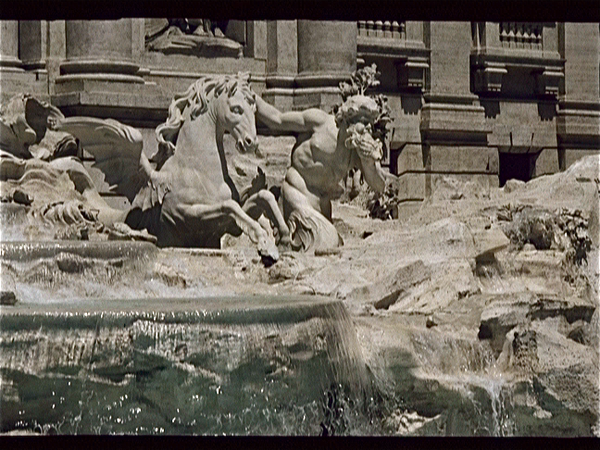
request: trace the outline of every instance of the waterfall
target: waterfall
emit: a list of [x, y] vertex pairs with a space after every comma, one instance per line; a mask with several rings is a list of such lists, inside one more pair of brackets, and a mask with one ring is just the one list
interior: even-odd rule
[[3, 413], [1, 427], [3, 431], [17, 428], [55, 430], [60, 433], [273, 434], [309, 434], [333, 433], [372, 434], [364, 405], [372, 395], [369, 380], [350, 318], [342, 303], [316, 298], [257, 297], [253, 298], [138, 299], [124, 303], [118, 300], [100, 299], [76, 305], [55, 304], [15, 307], [0, 316], [0, 351]]
[[[433, 332], [428, 333], [415, 333], [412, 340], [415, 352], [419, 360], [418, 376], [424, 379], [435, 380], [443, 389], [460, 394], [460, 400], [449, 401], [450, 407], [462, 410], [469, 419], [467, 428], [463, 428], [456, 433], [463, 434], [498, 436], [513, 436], [517, 430], [512, 415], [514, 407], [513, 398], [513, 388], [510, 381], [497, 366], [493, 352], [489, 346], [489, 343], [463, 337], [454, 337]], [[454, 434], [454, 430], [446, 430], [450, 434]], [[465, 398], [469, 404], [464, 405]]]

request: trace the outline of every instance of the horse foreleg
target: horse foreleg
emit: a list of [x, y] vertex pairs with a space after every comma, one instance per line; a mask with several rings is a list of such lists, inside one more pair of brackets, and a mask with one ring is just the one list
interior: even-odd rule
[[290, 231], [279, 208], [274, 195], [270, 191], [263, 189], [248, 198], [242, 207], [253, 219], [257, 220], [263, 212], [267, 215], [267, 217], [276, 227], [278, 231], [278, 243], [287, 248], [291, 248], [291, 244]]
[[224, 202], [212, 205], [192, 205], [185, 207], [185, 213], [201, 221], [204, 220], [218, 219], [224, 215], [230, 216], [244, 233], [248, 235], [252, 242], [257, 245], [259, 253], [262, 256], [277, 261], [280, 257], [276, 246], [265, 230], [261, 227], [259, 223], [247, 214], [238, 203], [233, 200], [226, 200]]

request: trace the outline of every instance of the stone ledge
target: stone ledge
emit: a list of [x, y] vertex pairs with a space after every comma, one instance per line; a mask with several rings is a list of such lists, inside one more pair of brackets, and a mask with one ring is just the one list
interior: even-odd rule
[[487, 136], [491, 131], [491, 127], [485, 120], [485, 111], [483, 107], [470, 104], [444, 103], [427, 103], [422, 107], [420, 130], [423, 134], [422, 141], [436, 141], [440, 142], [451, 141], [475, 141], [483, 143], [487, 141]]
[[142, 97], [142, 94], [132, 93], [100, 92], [84, 92], [76, 92], [53, 95], [52, 97], [58, 106], [68, 106], [73, 100], [82, 105], [92, 105], [117, 107], [138, 108], [141, 110], [160, 109], [167, 110], [171, 101], [171, 97], [160, 95], [146, 96]]
[[423, 42], [403, 39], [384, 38], [361, 36], [357, 36], [357, 54], [359, 58], [367, 56], [371, 57], [388, 58], [398, 59], [398, 57], [419, 56], [428, 56], [430, 51], [425, 46]]
[[562, 68], [565, 60], [561, 58], [558, 52], [551, 52], [535, 50], [519, 49], [486, 48], [471, 54], [472, 64], [479, 65], [484, 65], [487, 63], [502, 63], [509, 67], [526, 67], [534, 69], [543, 69], [547, 67]]
[[557, 112], [556, 124], [557, 132], [560, 140], [564, 143], [571, 142], [574, 144], [580, 142], [584, 145], [600, 149], [600, 111], [588, 110], [562, 109]]
[[63, 113], [70, 116], [77, 115], [116, 119], [129, 125], [141, 127], [154, 127], [165, 121], [171, 98], [161, 94], [148, 95], [132, 92], [96, 92], [76, 91], [52, 95], [52, 104], [59, 107]]
[[199, 77], [201, 73], [222, 74], [235, 74], [238, 72], [265, 73], [266, 61], [257, 59], [244, 57], [240, 58], [230, 58], [226, 57], [206, 58], [188, 55], [180, 55], [174, 54], [166, 55], [156, 52], [148, 52], [143, 55], [140, 65], [149, 69], [151, 77], [168, 75], [171, 72], [176, 73], [192, 73]]

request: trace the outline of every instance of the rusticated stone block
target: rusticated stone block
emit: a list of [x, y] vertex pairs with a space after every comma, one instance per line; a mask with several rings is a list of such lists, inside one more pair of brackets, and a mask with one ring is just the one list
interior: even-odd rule
[[559, 164], [558, 151], [555, 149], [545, 149], [547, 150], [542, 150], [537, 158], [535, 165], [535, 176], [538, 176], [555, 173], [559, 171]]
[[394, 184], [398, 191], [397, 196], [400, 201], [415, 200], [423, 200], [426, 196], [426, 180], [427, 174], [423, 172], [419, 173], [405, 173], [398, 177]]
[[496, 149], [492, 148], [463, 146], [457, 147], [435, 146], [431, 146], [428, 151], [429, 160], [428, 169], [437, 172], [471, 172], [497, 174], [498, 170], [498, 153]]
[[[557, 134], [564, 140], [574, 140], [575, 142], [583, 136], [592, 141], [595, 147], [600, 147], [600, 108], [596, 105], [569, 105], [569, 107], [559, 110], [557, 117]], [[584, 106], [590, 109], [584, 109], [580, 106]]]
[[417, 145], [413, 145], [407, 144], [399, 153], [397, 159], [397, 174], [401, 175], [405, 172], [409, 171], [418, 170], [424, 170], [425, 168], [423, 158], [423, 154], [422, 147]]
[[[483, 196], [488, 194], [492, 188], [497, 188], [499, 184], [497, 174], [476, 174], [466, 173], [462, 174], [454, 173], [434, 173], [429, 175], [429, 179], [428, 184], [431, 188], [430, 192], [435, 194], [435, 190], [447, 180], [453, 178], [457, 180], [461, 183], [472, 183], [472, 186], [476, 187], [476, 192], [473, 192], [471, 187], [468, 192], [463, 193], [469, 195]], [[456, 191], [460, 198], [460, 191]], [[452, 199], [452, 195], [451, 193], [450, 199]]]
[[487, 120], [493, 132], [488, 137], [489, 144], [526, 151], [530, 149], [556, 146], [556, 105], [551, 102], [519, 102], [501, 101], [494, 104], [491, 101], [485, 104]]
[[[485, 134], [490, 132], [489, 127], [485, 120], [484, 111], [483, 107], [467, 104], [455, 102], [455, 98], [448, 98], [448, 103], [441, 103], [441, 99], [425, 104], [422, 109], [420, 130], [429, 134], [435, 133], [443, 137], [448, 140], [453, 140], [452, 136], [458, 133], [469, 134]], [[467, 97], [460, 101], [466, 101], [470, 98]]]

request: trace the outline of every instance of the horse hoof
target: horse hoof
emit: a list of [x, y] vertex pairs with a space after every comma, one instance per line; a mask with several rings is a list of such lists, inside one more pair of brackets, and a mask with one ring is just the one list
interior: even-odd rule
[[292, 244], [290, 236], [289, 235], [281, 238], [277, 244], [277, 246], [280, 252], [284, 252], [287, 251], [292, 250]]
[[259, 254], [263, 263], [265, 267], [269, 267], [279, 260], [279, 252], [275, 246], [266, 246], [259, 249]]

